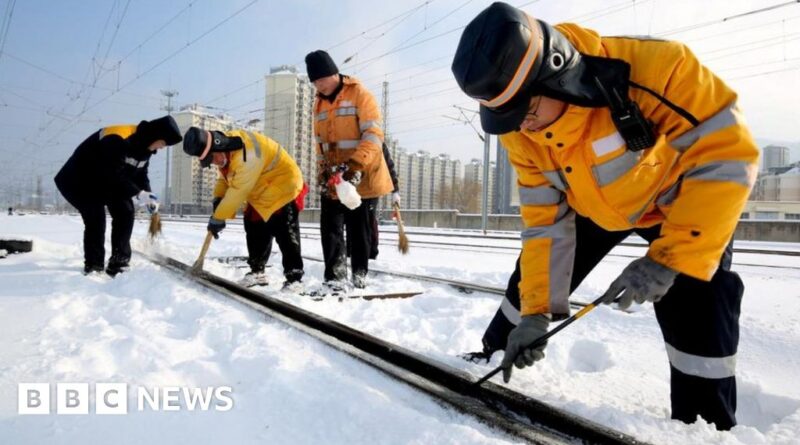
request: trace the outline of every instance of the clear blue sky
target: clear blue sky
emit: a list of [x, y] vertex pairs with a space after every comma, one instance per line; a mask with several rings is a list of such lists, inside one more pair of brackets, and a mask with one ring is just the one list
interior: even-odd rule
[[[379, 96], [381, 80], [390, 81], [389, 129], [408, 149], [447, 153], [464, 160], [481, 156], [482, 145], [472, 129], [443, 116], [458, 116], [452, 105], [476, 106], [457, 90], [448, 68], [462, 27], [491, 2], [478, 0], [426, 0], [383, 2], [355, 0], [334, 1], [206, 0], [100, 0], [26, 1], [0, 1], [3, 24], [8, 22], [9, 5], [14, 6], [0, 61], [0, 138], [0, 192], [9, 184], [30, 184], [38, 174], [49, 187], [53, 175], [81, 140], [104, 124], [134, 122], [163, 115], [160, 89], [175, 89], [177, 106], [195, 102], [220, 107], [237, 118], [263, 118], [263, 112], [251, 112], [263, 107], [264, 84], [258, 80], [274, 65], [297, 64], [302, 71], [304, 54], [315, 49], [329, 49], [343, 72], [357, 75]], [[665, 36], [687, 42], [703, 60], [740, 92], [742, 105], [754, 134], [761, 139], [800, 142], [800, 43], [800, 4], [719, 23], [725, 17], [786, 2], [782, 1], [599, 0], [511, 1], [535, 16], [551, 22], [575, 21], [605, 34], [654, 34], [713, 21], [706, 26]], [[155, 157], [154, 182], [161, 179], [164, 156]], [[243, 11], [205, 36], [201, 36], [243, 7]], [[415, 43], [419, 45], [381, 57], [393, 49]], [[210, 103], [215, 98], [248, 84], [252, 85]]]

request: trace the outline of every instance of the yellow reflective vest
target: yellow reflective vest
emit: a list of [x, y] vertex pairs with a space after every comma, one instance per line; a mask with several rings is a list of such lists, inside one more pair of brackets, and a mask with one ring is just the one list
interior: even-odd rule
[[612, 122], [608, 108], [585, 108], [569, 105], [563, 115], [548, 127], [535, 131], [517, 131], [499, 136], [518, 175], [521, 215], [523, 220], [520, 294], [522, 315], [551, 313], [564, 316], [569, 313], [568, 299], [575, 249], [575, 213], [590, 219], [605, 230], [618, 231], [661, 225], [660, 237], [651, 244], [647, 253], [650, 258], [681, 273], [702, 280], [710, 280], [718, 266], [723, 251], [731, 238], [756, 176], [759, 152], [736, 105], [736, 94], [709, 70], [701, 64], [685, 45], [677, 42], [621, 37], [604, 37], [573, 24], [556, 26], [581, 53], [624, 60], [631, 65], [631, 80], [656, 92], [693, 115], [700, 122], [696, 126], [665, 105], [657, 98], [639, 89], [631, 88], [628, 94], [640, 107], [645, 117], [654, 122], [659, 137], [654, 147], [639, 152], [629, 151]]
[[303, 187], [302, 173], [294, 160], [277, 142], [260, 133], [240, 130], [225, 131], [226, 136], [242, 138], [244, 149], [229, 152], [229, 162], [224, 169], [220, 169], [218, 179], [213, 194], [214, 198], [223, 198], [212, 216], [216, 220], [232, 219], [245, 202], [251, 205], [266, 222], [273, 213], [293, 200], [299, 195]]
[[136, 132], [137, 128], [136, 124], [126, 124], [121, 125], [116, 125], [105, 127], [100, 130], [99, 138], [102, 139], [107, 136], [114, 135], [120, 136], [121, 138], [126, 139]]
[[382, 196], [391, 192], [393, 187], [389, 171], [383, 156], [382, 146], [384, 136], [381, 127], [381, 115], [373, 95], [358, 81], [351, 77], [343, 76], [342, 81], [344, 85], [332, 103], [317, 96], [314, 109], [314, 129], [317, 146], [318, 170], [329, 169], [351, 161], [356, 163], [362, 171], [362, 178], [357, 190], [361, 198], [373, 198]]

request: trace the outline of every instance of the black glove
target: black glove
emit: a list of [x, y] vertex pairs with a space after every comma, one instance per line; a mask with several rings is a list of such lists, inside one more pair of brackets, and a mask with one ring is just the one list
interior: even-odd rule
[[507, 339], [507, 345], [501, 365], [503, 369], [503, 379], [507, 384], [510, 380], [512, 372], [512, 364], [521, 369], [527, 366], [532, 366], [534, 362], [544, 358], [544, 349], [547, 343], [546, 341], [533, 347], [528, 347], [533, 343], [548, 332], [548, 327], [551, 319], [546, 315], [542, 314], [523, 316], [520, 322], [510, 333]]
[[362, 173], [360, 165], [350, 160], [345, 166], [344, 171], [342, 175], [342, 179], [349, 182], [355, 186], [357, 186], [360, 184], [362, 177]]
[[317, 183], [320, 195], [323, 196], [329, 196], [329, 182], [331, 174], [330, 170], [324, 166], [318, 166]]
[[215, 239], [219, 239], [219, 233], [224, 229], [226, 225], [225, 220], [218, 220], [213, 218], [213, 215], [209, 220], [207, 227], [208, 232], [212, 233]]
[[222, 198], [220, 197], [214, 197], [212, 201], [212, 213], [215, 212], [218, 206], [221, 202]]
[[[642, 257], [629, 264], [611, 285], [604, 295], [603, 302], [609, 304], [616, 300], [621, 309], [627, 309], [634, 300], [640, 305], [646, 301], [657, 302], [665, 295], [673, 284], [679, 273], [647, 257]], [[617, 301], [617, 296], [622, 292]]]

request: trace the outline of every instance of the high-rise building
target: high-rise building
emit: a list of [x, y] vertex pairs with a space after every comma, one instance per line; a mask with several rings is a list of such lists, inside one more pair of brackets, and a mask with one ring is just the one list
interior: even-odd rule
[[[403, 148], [400, 147], [397, 140], [389, 138], [386, 139], [387, 148], [394, 163], [394, 167], [398, 177], [398, 191], [401, 196], [401, 207], [408, 208], [409, 203], [407, 193], [407, 182], [408, 184], [407, 170], [408, 156]], [[391, 194], [380, 198], [380, 208], [385, 209], [390, 209], [392, 205], [391, 198]]]
[[270, 73], [265, 76], [264, 130], [266, 135], [281, 144], [295, 160], [300, 168], [305, 181], [309, 186], [309, 193], [306, 198], [306, 207], [320, 207], [319, 191], [316, 185], [317, 172], [316, 151], [313, 133], [313, 107], [316, 90], [305, 74], [299, 72], [295, 66], [283, 65], [270, 68]]
[[434, 188], [433, 184], [435, 180], [434, 174], [433, 161], [429, 152], [422, 150], [417, 151], [418, 167], [416, 171], [412, 173], [417, 186], [419, 199], [417, 209], [422, 209], [427, 210], [433, 208]]
[[433, 166], [432, 191], [432, 208], [437, 209], [451, 209], [455, 207], [454, 193], [456, 193], [461, 179], [461, 166], [460, 161], [451, 159], [449, 155], [445, 154], [441, 154], [432, 159]]
[[785, 167], [789, 165], [789, 147], [770, 145], [763, 149], [763, 157], [762, 155], [763, 162], [761, 171], [768, 172], [772, 169]]
[[421, 187], [419, 183], [420, 179], [420, 172], [424, 162], [420, 153], [408, 153], [406, 165], [401, 174], [406, 179], [405, 188], [405, 194], [407, 198], [407, 203], [404, 208], [413, 209], [420, 209], [422, 204], [422, 198], [420, 195]]
[[508, 153], [497, 137], [496, 159], [497, 159], [495, 191], [493, 201], [494, 204], [493, 211], [499, 214], [515, 214], [519, 213], [519, 193], [516, 172], [509, 162]]
[[[399, 144], [396, 140], [390, 139], [387, 147], [395, 165], [395, 169], [398, 174], [399, 189], [402, 199], [402, 207], [406, 209], [451, 209], [456, 207], [455, 202], [452, 196], [460, 183], [462, 175], [461, 161], [453, 160], [446, 154], [433, 155], [423, 150], [408, 154]], [[390, 194], [381, 200], [381, 207], [386, 209], [391, 207]]]
[[[464, 183], [479, 184], [482, 188], [483, 184], [483, 165], [480, 159], [473, 158], [464, 168]], [[489, 167], [489, 178], [488, 203], [487, 207], [490, 214], [493, 209], [492, 205], [494, 195], [496, 195], [495, 188], [495, 162], [490, 162]], [[478, 197], [478, 212], [482, 209], [483, 194], [482, 189]]]
[[[208, 213], [211, 208], [212, 194], [217, 178], [217, 168], [202, 168], [197, 157], [189, 156], [184, 153], [182, 142], [172, 147], [170, 180], [171, 206], [170, 213]], [[182, 135], [192, 126], [213, 131], [227, 131], [235, 128], [235, 124], [231, 117], [226, 115], [214, 115], [198, 104], [181, 107], [179, 112], [172, 115], [179, 127]]]
[[796, 202], [800, 201], [800, 162], [790, 166], [770, 168], [770, 172], [759, 175], [750, 197], [750, 201], [792, 201]]

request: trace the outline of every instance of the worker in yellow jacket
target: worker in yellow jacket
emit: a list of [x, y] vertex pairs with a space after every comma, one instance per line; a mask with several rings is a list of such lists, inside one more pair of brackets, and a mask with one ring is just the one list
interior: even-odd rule
[[[348, 241], [351, 245], [352, 286], [359, 288], [365, 288], [371, 250], [372, 228], [370, 224], [370, 208], [374, 208], [380, 197], [392, 192], [393, 186], [382, 149], [383, 137], [380, 112], [374, 97], [356, 78], [340, 74], [329, 54], [321, 49], [308, 54], [305, 59], [309, 78], [314, 84], [317, 92], [314, 108], [314, 131], [317, 144], [318, 166], [318, 185], [321, 189], [321, 216], [320, 227], [325, 267], [325, 283], [334, 290], [342, 290], [347, 276], [344, 230], [346, 226]], [[339, 201], [331, 182], [340, 178], [355, 185], [361, 198], [361, 205], [354, 209], [349, 209]]]
[[521, 215], [524, 223], [522, 252], [501, 306], [484, 336], [484, 350], [471, 356], [488, 358], [494, 350], [504, 349], [504, 380], [509, 381], [513, 364], [521, 369], [544, 357], [544, 346], [530, 349], [529, 344], [545, 333], [551, 320], [564, 319], [569, 313], [568, 296], [613, 247], [634, 232], [651, 243], [646, 255], [633, 261], [611, 284], [604, 299], [625, 308], [633, 303], [653, 302], [671, 367], [672, 418], [694, 423], [698, 415], [724, 430], [735, 425], [736, 394], [735, 365], [738, 340], [738, 319], [743, 286], [738, 275], [730, 271], [732, 235], [755, 178], [759, 153], [736, 105], [736, 93], [699, 62], [686, 46], [677, 42], [631, 37], [604, 37], [574, 24], [550, 25], [499, 1], [483, 11], [464, 29], [451, 69], [463, 92], [479, 101], [481, 122], [485, 131], [498, 135], [518, 176]]
[[245, 204], [244, 223], [251, 271], [245, 275], [242, 284], [249, 287], [268, 284], [264, 270], [270, 255], [273, 237], [277, 242], [281, 252], [286, 287], [301, 281], [304, 273], [300, 242], [299, 216], [305, 192], [301, 171], [293, 159], [278, 143], [262, 134], [243, 130], [212, 131], [191, 127], [184, 136], [184, 150], [187, 154], [198, 157], [202, 167], [217, 165], [219, 172], [219, 178], [213, 192], [213, 213], [206, 228], [217, 238], [224, 227], [227, 219], [234, 218], [237, 211]]

